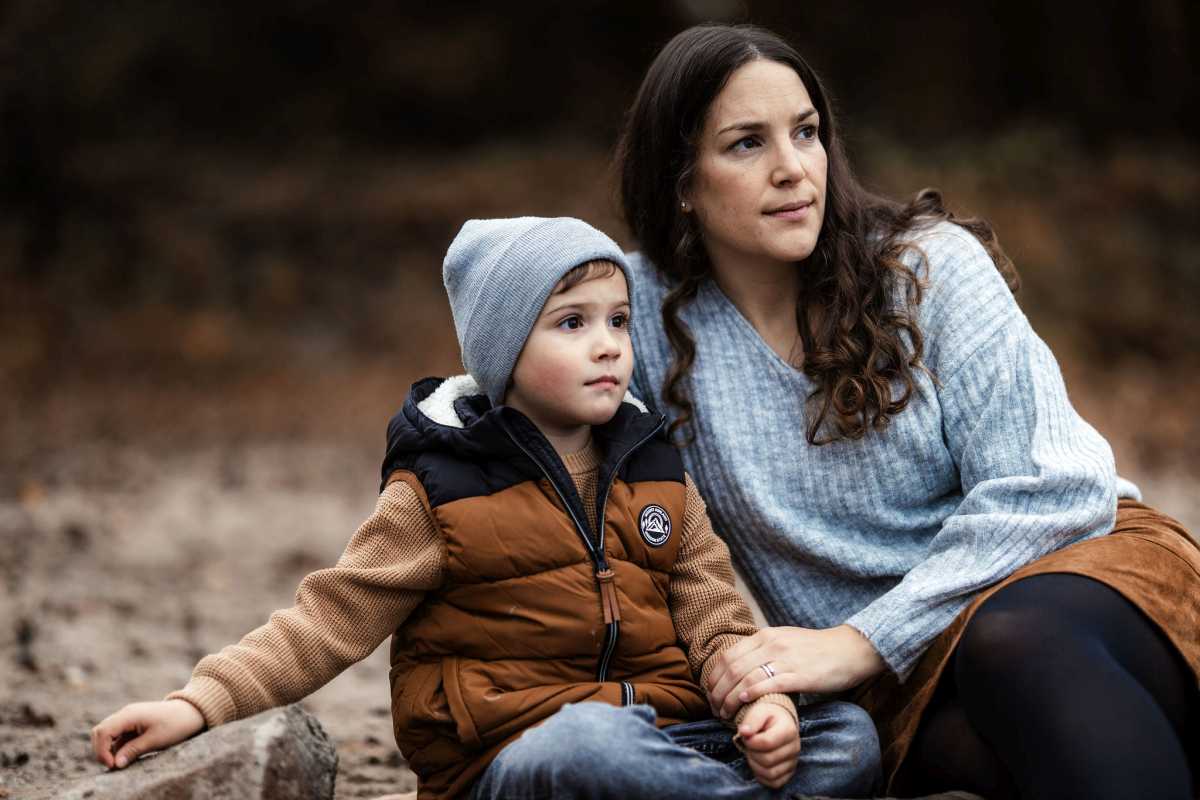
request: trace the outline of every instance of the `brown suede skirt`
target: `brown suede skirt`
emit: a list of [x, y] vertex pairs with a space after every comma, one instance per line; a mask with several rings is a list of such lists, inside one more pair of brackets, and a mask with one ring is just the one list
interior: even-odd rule
[[[1085, 541], [1049, 554], [1020, 569], [1005, 580], [981, 593], [934, 641], [903, 685], [889, 674], [867, 684], [852, 698], [870, 712], [879, 732], [889, 792], [905, 790], [901, 767], [926, 709], [966, 625], [982, 603], [1002, 587], [1029, 576], [1048, 573], [1071, 573], [1090, 577], [1112, 587], [1134, 604], [1165, 633], [1191, 668], [1200, 687], [1200, 548], [1177, 521], [1137, 501], [1120, 499], [1113, 534]], [[1189, 743], [1193, 751], [1200, 750], [1200, 743]]]

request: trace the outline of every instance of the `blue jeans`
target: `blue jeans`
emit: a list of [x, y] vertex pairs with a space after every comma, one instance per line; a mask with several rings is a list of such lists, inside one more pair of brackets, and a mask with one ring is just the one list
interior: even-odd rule
[[774, 791], [756, 782], [743, 756], [732, 743], [733, 730], [714, 718], [657, 729], [655, 709], [647, 705], [617, 707], [595, 701], [568, 705], [503, 749], [479, 779], [472, 793], [473, 800], [555, 798], [617, 798], [624, 800], [641, 797], [670, 800], [702, 796], [713, 800], [791, 797], [804, 794], [852, 798], [870, 797], [881, 781], [880, 750], [875, 727], [863, 709], [850, 703], [831, 701], [800, 708], [801, 748], [794, 777], [782, 788]]

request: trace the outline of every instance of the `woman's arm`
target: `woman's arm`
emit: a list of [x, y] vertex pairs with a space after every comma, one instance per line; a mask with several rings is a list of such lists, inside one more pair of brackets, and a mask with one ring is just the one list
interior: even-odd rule
[[[941, 436], [959, 471], [963, 499], [930, 542], [924, 556], [898, 584], [834, 629], [771, 628], [725, 654], [712, 689], [713, 700], [727, 706], [766, 691], [830, 692], [845, 689], [886, 668], [906, 678], [930, 642], [963, 610], [977, 593], [1044, 554], [1111, 529], [1116, 509], [1116, 476], [1112, 453], [1106, 441], [1073, 411], [1054, 355], [1033, 331], [983, 247], [968, 232], [944, 222], [917, 241], [927, 257], [926, 294], [917, 316], [926, 341], [926, 363], [938, 379], [937, 398], [943, 416], [943, 428], [928, 435]], [[780, 662], [775, 680], [761, 680], [747, 665], [769, 656]]]
[[964, 499], [928, 545], [925, 558], [908, 572], [897, 586], [847, 620], [869, 639], [894, 673], [906, 678], [928, 645], [979, 592], [1039, 557], [1074, 542], [1111, 531], [1116, 512], [1116, 476], [1113, 455], [1108, 443], [1076, 413], [1068, 398], [1060, 368], [1046, 344], [1034, 333], [981, 245], [968, 232], [945, 223], [919, 242], [929, 257], [928, 296], [920, 308], [920, 324], [929, 344], [927, 362], [940, 382], [937, 394], [944, 422], [941, 434], [958, 470]]

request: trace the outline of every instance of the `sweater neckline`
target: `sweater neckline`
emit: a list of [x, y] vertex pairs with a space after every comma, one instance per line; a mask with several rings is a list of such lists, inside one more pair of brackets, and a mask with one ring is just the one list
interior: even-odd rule
[[732, 318], [734, 325], [756, 350], [760, 352], [780, 370], [800, 381], [808, 383], [807, 375], [778, 354], [761, 336], [714, 279], [710, 276], [701, 284], [700, 293], [708, 303], [713, 305], [718, 313], [725, 312]]
[[594, 438], [589, 438], [587, 445], [580, 450], [561, 456], [565, 468], [570, 475], [576, 476], [597, 470], [602, 459]]

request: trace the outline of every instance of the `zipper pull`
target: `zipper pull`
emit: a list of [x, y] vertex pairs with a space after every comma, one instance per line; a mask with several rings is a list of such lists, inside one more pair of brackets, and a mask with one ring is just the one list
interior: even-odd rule
[[620, 621], [621, 617], [615, 585], [615, 574], [610, 567], [595, 573], [599, 584], [605, 623], [609, 624]]

